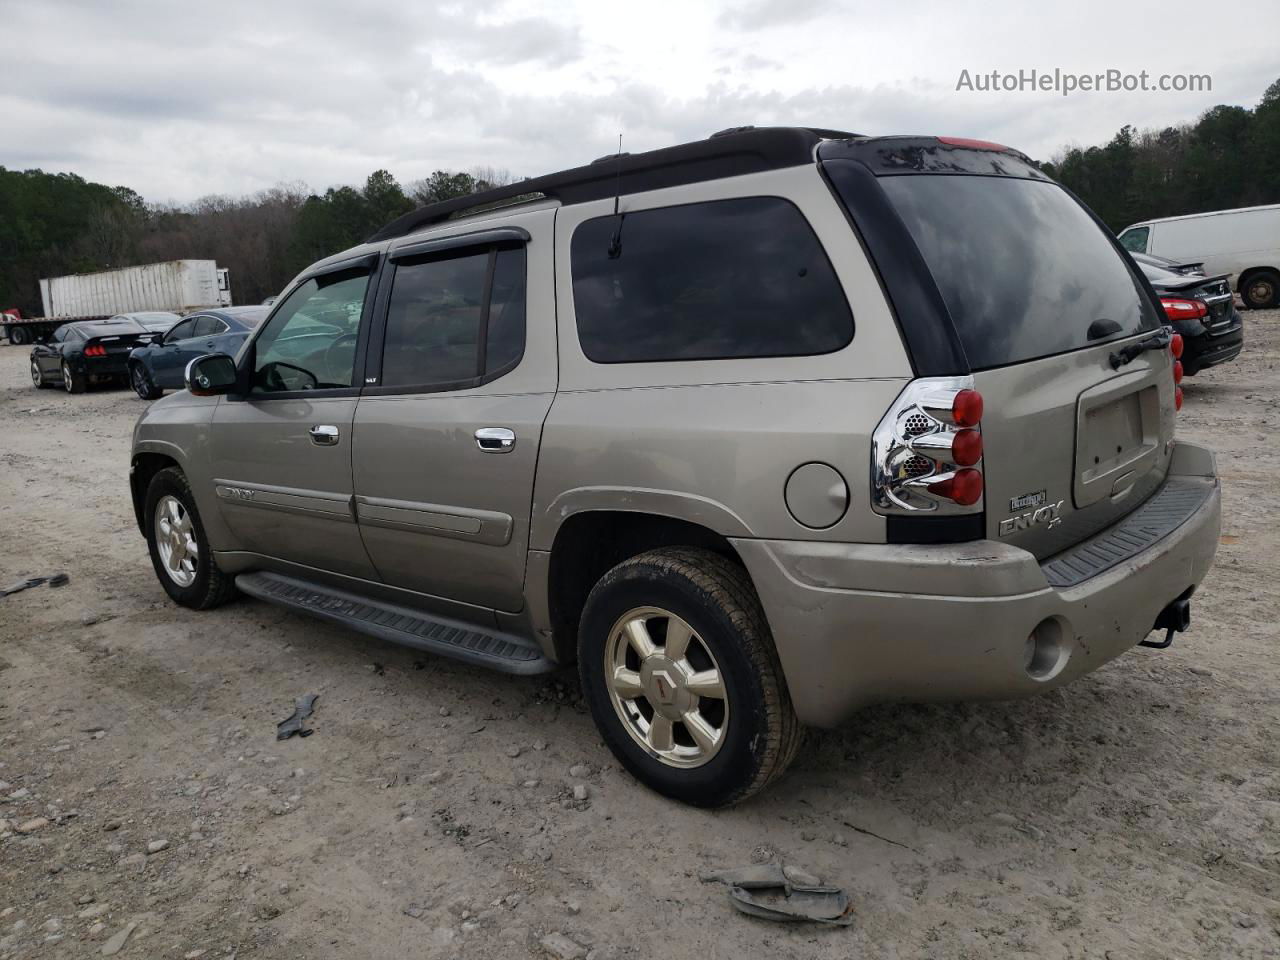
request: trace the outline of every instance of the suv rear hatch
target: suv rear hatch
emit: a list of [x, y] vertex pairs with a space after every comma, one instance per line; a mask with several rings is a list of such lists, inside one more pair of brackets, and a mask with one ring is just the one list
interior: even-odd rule
[[[878, 265], [920, 376], [971, 376], [986, 405], [982, 418], [984, 492], [982, 501], [985, 535], [1047, 558], [1089, 537], [1136, 508], [1160, 486], [1168, 469], [1174, 425], [1173, 359], [1168, 349], [1144, 350], [1113, 366], [1119, 348], [1160, 334], [1161, 320], [1153, 295], [1107, 232], [1078, 201], [1015, 152], [993, 145], [952, 146], [932, 138], [888, 138], [863, 144], [863, 172], [846, 169], [860, 151], [857, 140], [824, 167]], [[901, 276], [890, 283], [891, 268], [928, 291], [904, 317]], [[866, 172], [874, 174], [880, 195], [871, 203]], [[886, 239], [900, 247], [896, 254], [886, 248]]]

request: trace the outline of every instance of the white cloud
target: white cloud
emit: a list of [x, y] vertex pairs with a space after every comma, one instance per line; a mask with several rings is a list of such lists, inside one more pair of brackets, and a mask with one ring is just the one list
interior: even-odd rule
[[[1213, 10], [1230, 43], [1157, 43], [1168, 23], [1204, 22], [1204, 13], [1192, 0], [1167, 0], [1158, 19], [1134, 6], [1094, 0], [1054, 10], [1005, 6], [997, 19], [978, 0], [919, 0], [897, 5], [811, 0], [726, 0], [702, 4], [665, 0], [630, 6], [558, 0], [528, 10], [500, 0], [361, 9], [335, 0], [227, 1], [192, 6], [143, 0], [0, 0], [6, 38], [23, 56], [7, 66], [0, 92], [0, 165], [72, 171], [92, 179], [129, 185], [153, 200], [187, 200], [210, 192], [245, 193], [282, 181], [302, 180], [315, 187], [358, 182], [380, 166], [407, 182], [439, 169], [489, 165], [529, 176], [584, 162], [614, 150], [618, 131], [631, 152], [700, 137], [732, 125], [794, 123], [878, 133], [944, 133], [999, 140], [1046, 159], [1065, 144], [1104, 142], [1124, 123], [1154, 127], [1188, 120], [1216, 102], [1252, 104], [1279, 73], [1271, 46], [1280, 18], [1275, 5], [1228, 0]], [[1206, 94], [987, 94], [955, 91], [958, 73], [1029, 68], [1086, 72], [1108, 69], [1211, 73], [1215, 88]]]

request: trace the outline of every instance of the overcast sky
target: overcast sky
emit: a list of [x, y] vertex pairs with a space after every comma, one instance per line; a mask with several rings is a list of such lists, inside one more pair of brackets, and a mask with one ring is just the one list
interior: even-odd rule
[[[494, 166], [526, 177], [585, 162], [615, 149], [619, 131], [632, 152], [705, 136], [718, 129], [745, 124], [800, 124], [874, 133], [950, 134], [998, 140], [1045, 160], [1067, 145], [1107, 140], [1123, 123], [1153, 127], [1189, 120], [1217, 102], [1252, 106], [1279, 73], [1280, 5], [1273, 0], [1163, 0], [1156, 15], [1123, 0], [993, 5], [954, 0], [899, 0], [895, 3], [821, 0], [653, 0], [560, 0], [532, 5], [497, 2], [360, 4], [330, 0], [212, 0], [199, 4], [137, 0], [0, 0], [0, 166], [75, 172], [90, 179], [133, 187], [150, 200], [184, 202], [209, 193], [246, 193], [291, 180], [316, 188], [360, 181], [381, 166], [406, 183], [436, 170]], [[1210, 93], [981, 93], [955, 90], [960, 73], [1056, 68], [1073, 72], [1209, 73], [1214, 85]]]

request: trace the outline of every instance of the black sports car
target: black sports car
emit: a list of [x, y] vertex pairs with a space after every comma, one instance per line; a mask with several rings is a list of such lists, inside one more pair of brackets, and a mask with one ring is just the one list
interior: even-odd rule
[[154, 335], [143, 325], [128, 317], [116, 317], [108, 320], [72, 322], [57, 328], [48, 342], [36, 344], [31, 351], [31, 377], [35, 387], [49, 387], [61, 384], [68, 393], [83, 393], [89, 384], [108, 381], [122, 383], [127, 382], [127, 364], [130, 351], [141, 341]]

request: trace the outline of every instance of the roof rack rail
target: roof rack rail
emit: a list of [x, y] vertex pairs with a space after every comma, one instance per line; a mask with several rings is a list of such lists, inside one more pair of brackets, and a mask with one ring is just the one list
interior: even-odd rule
[[513, 205], [533, 199], [552, 198], [565, 205], [615, 196], [615, 192], [632, 193], [811, 163], [815, 144], [827, 139], [848, 139], [859, 135], [847, 132], [796, 127], [741, 127], [718, 132], [708, 139], [635, 154], [615, 154], [579, 167], [424, 206], [392, 221], [370, 236], [367, 242], [377, 242], [407, 235], [423, 227], [501, 206]]

